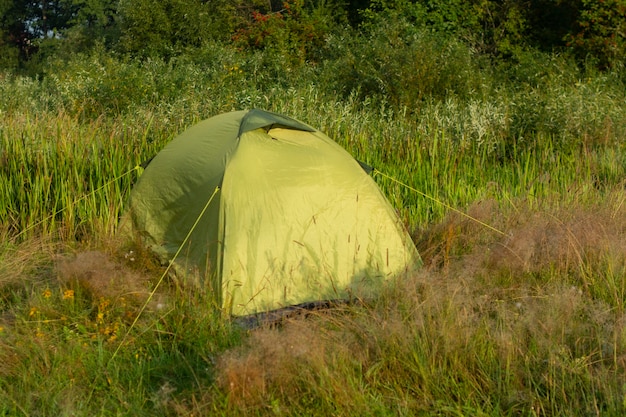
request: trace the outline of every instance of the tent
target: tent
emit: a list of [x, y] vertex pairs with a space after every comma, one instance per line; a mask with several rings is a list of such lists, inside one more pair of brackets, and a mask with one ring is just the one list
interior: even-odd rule
[[173, 264], [178, 275], [197, 280], [214, 292], [218, 305], [231, 315], [244, 316], [317, 300], [331, 300], [372, 295], [384, 280], [411, 270], [421, 262], [417, 251], [395, 212], [364, 168], [339, 145], [319, 131], [297, 120], [270, 112], [255, 109], [222, 114], [200, 122], [173, 139], [149, 163], [133, 188], [130, 198], [130, 212], [133, 228], [163, 262], [169, 263], [178, 252]]

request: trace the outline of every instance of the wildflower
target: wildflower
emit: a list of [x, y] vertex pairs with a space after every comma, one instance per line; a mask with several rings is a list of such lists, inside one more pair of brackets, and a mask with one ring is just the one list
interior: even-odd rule
[[68, 289], [66, 289], [63, 294], [63, 299], [65, 300], [69, 299], [70, 300], [74, 299], [74, 290]]
[[39, 310], [35, 307], [31, 307], [30, 311], [29, 312], [29, 317], [32, 317], [36, 315], [38, 311]]
[[100, 311], [104, 311], [110, 304], [109, 300], [104, 298], [102, 298], [98, 306], [98, 310]]
[[52, 294], [52, 293], [50, 289], [46, 289], [43, 293], [43, 297], [47, 299], [48, 297], [49, 299]]

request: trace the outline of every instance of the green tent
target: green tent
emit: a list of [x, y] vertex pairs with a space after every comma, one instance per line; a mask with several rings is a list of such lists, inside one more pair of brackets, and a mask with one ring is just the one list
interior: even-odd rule
[[321, 132], [291, 118], [260, 110], [249, 110], [222, 114], [198, 123], [171, 141], [148, 165], [131, 192], [130, 211], [133, 227], [143, 238], [145, 243], [167, 264], [179, 252], [174, 262], [176, 273], [210, 286], [220, 307], [230, 314], [237, 316], [269, 311], [306, 302], [371, 295], [385, 279], [409, 271], [421, 263], [417, 251], [393, 209], [363, 167], [341, 147]]

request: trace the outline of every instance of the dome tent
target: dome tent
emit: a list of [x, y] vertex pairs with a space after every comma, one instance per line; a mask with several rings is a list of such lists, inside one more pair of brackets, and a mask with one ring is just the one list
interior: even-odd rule
[[200, 122], [175, 138], [156, 155], [145, 169], [131, 192], [129, 207], [133, 228], [163, 262], [169, 262], [180, 251], [174, 262], [177, 275], [198, 277], [216, 294], [216, 303], [229, 314], [241, 316], [274, 310], [311, 301], [341, 299], [351, 295], [366, 296], [380, 287], [382, 280], [411, 270], [421, 262], [416, 249], [398, 217], [373, 180], [356, 160], [339, 145], [319, 131], [296, 120], [270, 112], [255, 109], [222, 114]]

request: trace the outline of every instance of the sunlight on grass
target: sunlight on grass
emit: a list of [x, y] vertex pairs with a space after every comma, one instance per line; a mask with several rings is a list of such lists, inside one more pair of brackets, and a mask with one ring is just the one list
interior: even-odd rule
[[[224, 47], [222, 60], [208, 69], [190, 62], [85, 61], [69, 63], [69, 70], [42, 83], [17, 77], [0, 77], [0, 336], [0, 415], [502, 415], [622, 415], [626, 410], [626, 332], [626, 199], [624, 189], [626, 172], [624, 96], [612, 88], [620, 74], [583, 78], [567, 68], [548, 74], [537, 87], [498, 81], [508, 74], [447, 74], [474, 88], [438, 99], [425, 97], [409, 109], [401, 100], [421, 93], [409, 90], [392, 104], [379, 96], [324, 89], [337, 75], [324, 66], [284, 74], [256, 55], [246, 57]], [[417, 274], [388, 282], [377, 298], [314, 313], [273, 326], [245, 330], [221, 315], [209, 291], [167, 279], [154, 291], [163, 269], [139, 243], [117, 234], [128, 193], [137, 177], [136, 167], [153, 156], [178, 133], [197, 121], [221, 112], [254, 107], [284, 113], [324, 131], [357, 158], [385, 174], [374, 177], [410, 231], [425, 263]], [[123, 99], [110, 92], [124, 80], [116, 71], [135, 81], [146, 71], [155, 76], [139, 86], [126, 80]], [[447, 71], [468, 60], [459, 50]]]

